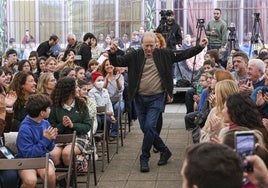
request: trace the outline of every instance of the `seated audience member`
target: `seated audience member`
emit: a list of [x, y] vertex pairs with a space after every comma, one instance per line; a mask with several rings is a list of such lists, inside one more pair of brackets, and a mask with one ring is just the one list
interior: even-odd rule
[[228, 146], [215, 143], [202, 143], [200, 144], [194, 145], [187, 149], [186, 154], [181, 172], [183, 183], [182, 187], [185, 188], [242, 188], [243, 170], [242, 161], [239, 155]]
[[[16, 156], [18, 158], [36, 158], [45, 157], [47, 152], [48, 153], [53, 150], [55, 145], [54, 141], [58, 133], [57, 128], [51, 127], [49, 122], [46, 120], [49, 116], [50, 112], [50, 107], [52, 104], [51, 100], [48, 96], [41, 94], [35, 94], [30, 96], [28, 101], [26, 103], [26, 110], [28, 114], [21, 123], [16, 142], [17, 143], [18, 153]], [[45, 169], [27, 169], [23, 170], [20, 170], [19, 173], [22, 183], [21, 188], [34, 188], [37, 183], [37, 176], [40, 176], [44, 181], [45, 175]], [[48, 187], [52, 188], [56, 188], [56, 177], [54, 167], [52, 160], [49, 164], [48, 173]]]
[[30, 95], [34, 94], [36, 91], [36, 84], [33, 73], [31, 72], [20, 72], [16, 74], [15, 75], [10, 85], [9, 89], [15, 91], [18, 97], [13, 107], [14, 113], [14, 119], [13, 126], [11, 130], [17, 132], [19, 129], [21, 121], [24, 119], [27, 114], [25, 107], [25, 104], [28, 99], [29, 99]]
[[[110, 63], [109, 59], [106, 59], [102, 64], [102, 73], [105, 77], [104, 85], [103, 88], [106, 88], [108, 91], [110, 98], [113, 97], [119, 97], [120, 102], [119, 104], [119, 101], [114, 103], [113, 104], [113, 109], [115, 118], [119, 118], [118, 115], [119, 107], [122, 113], [123, 112], [125, 104], [123, 98], [124, 82], [124, 78], [122, 74], [112, 65]], [[110, 136], [110, 140], [112, 140], [117, 136], [118, 132], [118, 125], [119, 124], [115, 123], [113, 124], [112, 125], [111, 132], [109, 136]]]
[[[260, 135], [256, 132], [255, 131], [254, 140], [255, 144], [254, 149], [254, 154], [255, 154], [261, 158], [264, 162], [266, 167], [268, 166], [268, 150], [263, 146], [261, 146], [261, 143], [263, 143], [262, 136], [260, 138]], [[223, 141], [222, 143], [229, 146], [234, 149], [236, 148], [235, 145], [235, 132], [244, 131], [246, 131], [251, 130], [245, 127], [241, 127], [237, 126], [236, 128], [229, 130], [223, 135]], [[244, 178], [243, 183], [243, 188], [256, 187], [254, 183], [254, 182], [249, 181], [247, 178]]]
[[77, 66], [76, 68], [75, 66], [75, 71], [76, 79], [79, 80], [85, 80], [85, 69], [83, 67]]
[[253, 91], [253, 90], [259, 86], [263, 86], [265, 83], [264, 77], [265, 71], [265, 66], [263, 61], [259, 59], [251, 59], [250, 61], [249, 59], [247, 70], [248, 80], [246, 80], [242, 82], [240, 80], [239, 87], [240, 91], [248, 94], [249, 96]]
[[38, 78], [39, 77], [39, 73], [37, 67], [38, 55], [36, 51], [32, 51], [30, 54], [29, 58], [28, 59], [31, 65], [32, 71], [34, 75]]
[[39, 56], [37, 63], [37, 67], [38, 77], [45, 72], [46, 72], [46, 60], [47, 58], [43, 56], [41, 56], [40, 58]]
[[251, 95], [251, 99], [255, 102], [261, 115], [263, 119], [263, 123], [267, 130], [268, 132], [268, 69], [267, 69], [264, 77], [265, 81], [265, 86], [260, 86], [255, 89]]
[[67, 76], [68, 77], [72, 77], [76, 79], [76, 76], [74, 68], [70, 67], [65, 67], [64, 69], [59, 72], [59, 78], [66, 77]]
[[52, 73], [46, 72], [48, 73], [44, 73], [41, 75], [37, 84], [37, 92], [39, 93], [46, 94], [46, 95], [50, 96], [55, 87], [57, 81], [54, 76], [53, 73]]
[[[71, 77], [64, 77], [59, 79], [51, 95], [51, 98], [53, 102], [49, 119], [51, 126], [57, 128], [59, 134], [72, 134], [75, 130], [77, 134], [74, 150], [75, 155], [81, 154], [82, 152], [86, 153], [90, 149], [88, 143], [88, 138], [87, 134], [91, 127], [90, 119], [88, 110], [86, 102], [75, 94], [80, 90], [77, 86], [75, 78]], [[65, 167], [69, 165], [71, 150], [71, 145], [61, 146], [56, 146], [51, 152], [52, 158], [55, 165], [61, 165], [61, 159]]]
[[28, 71], [32, 72], [32, 68], [30, 62], [27, 60], [22, 60], [18, 62], [18, 71], [19, 71], [30, 72]]
[[89, 61], [88, 68], [85, 74], [86, 76], [86, 80], [87, 82], [91, 82], [91, 75], [92, 71], [96, 71], [98, 69], [99, 65], [98, 61], [96, 59], [92, 59]]
[[186, 91], [185, 98], [185, 102], [187, 111], [186, 114], [193, 112], [194, 112], [194, 104], [195, 100], [194, 99], [194, 95], [198, 94], [199, 96], [201, 93], [202, 89], [200, 87], [200, 82], [196, 80], [199, 80], [201, 76], [201, 74], [206, 73], [212, 70], [215, 66], [215, 62], [209, 59], [207, 60], [205, 60], [203, 65], [198, 72], [194, 79], [195, 80], [194, 86], [195, 88], [190, 89]]
[[257, 107], [248, 95], [241, 93], [235, 93], [233, 94], [228, 96], [221, 113], [224, 121], [225, 123], [229, 123], [229, 126], [221, 129], [219, 133], [219, 138], [223, 138], [224, 133], [237, 127], [238, 126], [247, 128], [255, 131], [258, 136], [259, 140], [265, 139], [264, 140], [265, 143], [261, 142], [259, 142], [261, 146], [266, 147], [267, 147], [268, 139], [268, 133], [264, 126], [263, 125], [261, 116], [258, 111]]
[[248, 79], [247, 72], [248, 61], [249, 61], [248, 55], [243, 52], [237, 52], [233, 54], [232, 58], [232, 62], [234, 71], [231, 73], [233, 74], [235, 78], [238, 83], [243, 80], [247, 80]]
[[[100, 106], [107, 106], [107, 110], [106, 112], [107, 116], [106, 122], [107, 120], [107, 127], [110, 127], [113, 121], [115, 121], [113, 108], [108, 91], [107, 89], [103, 88], [104, 83], [104, 79], [103, 74], [97, 71], [93, 71], [92, 74], [92, 81], [94, 86], [88, 93], [88, 94], [95, 102], [97, 107]], [[103, 128], [104, 116], [99, 114], [97, 115], [98, 125], [98, 129], [96, 130], [103, 130]]]
[[96, 60], [100, 57], [101, 53], [105, 50], [103, 49], [99, 46], [98, 46], [96, 37], [94, 36], [95, 37], [91, 38], [91, 49], [92, 59], [96, 59]]
[[74, 67], [76, 66], [74, 56], [75, 58], [75, 50], [70, 48], [71, 49], [69, 49], [64, 52], [64, 57], [63, 55], [62, 61], [59, 62], [56, 69], [57, 71], [61, 71], [62, 70], [66, 67], [76, 68]]
[[268, 187], [268, 172], [267, 167], [260, 157], [256, 155], [254, 155], [246, 157], [247, 162], [249, 162], [253, 164], [253, 172], [249, 172], [245, 173], [245, 177], [258, 188], [263, 188]]
[[[13, 111], [7, 110], [8, 105], [9, 106], [13, 106], [13, 105], [17, 98], [17, 96], [15, 92], [10, 92], [9, 94], [5, 95], [1, 93], [0, 94], [0, 133], [1, 141], [3, 141], [3, 137], [4, 131], [7, 132], [9, 132], [10, 126], [12, 123]], [[17, 171], [18, 170], [0, 170], [0, 187], [5, 188], [5, 187], [12, 188], [16, 188], [18, 187], [19, 177]], [[5, 143], [0, 143], [3, 144]]]
[[203, 114], [210, 111], [209, 98], [210, 95], [215, 95], [211, 92], [214, 92], [211, 87], [211, 78], [213, 77], [215, 70], [216, 69], [214, 69], [207, 73], [203, 73], [206, 75], [207, 88], [204, 88], [201, 93], [198, 108], [198, 110], [187, 114], [184, 116], [186, 130], [191, 130], [198, 126], [202, 128], [203, 127], [207, 117], [206, 117], [203, 115], [201, 116], [205, 117], [201, 120], [203, 121], [196, 124], [195, 121], [198, 115]]
[[88, 109], [89, 109], [90, 119], [92, 123], [92, 126], [93, 134], [95, 134], [98, 126], [97, 119], [97, 111], [95, 102], [92, 98], [88, 96], [88, 88], [90, 84], [84, 80], [78, 80], [77, 82], [79, 89], [80, 87], [79, 96], [85, 99], [86, 100]]
[[225, 70], [225, 68], [221, 65], [221, 61], [219, 55], [219, 53], [217, 49], [211, 49], [213, 50], [208, 50], [205, 55], [205, 58], [203, 59], [208, 60], [212, 60], [215, 64], [215, 68], [223, 70]]
[[222, 115], [222, 109], [224, 108], [224, 104], [228, 96], [235, 93], [238, 93], [239, 91], [237, 84], [232, 80], [224, 80], [217, 83], [215, 89], [216, 107], [212, 108], [208, 115], [207, 119], [204, 126], [201, 131], [200, 143], [201, 142], [207, 142], [211, 141], [210, 138], [219, 133], [219, 132], [222, 128], [228, 126], [224, 123]]

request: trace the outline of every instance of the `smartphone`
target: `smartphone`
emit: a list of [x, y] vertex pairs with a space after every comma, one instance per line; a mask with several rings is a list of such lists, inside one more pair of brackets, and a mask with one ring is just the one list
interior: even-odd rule
[[82, 56], [80, 55], [75, 55], [74, 58], [74, 60], [82, 60]]
[[[242, 159], [243, 161], [247, 156], [255, 154], [254, 153], [255, 146], [254, 131], [236, 131], [235, 134], [235, 147], [236, 151], [240, 156]], [[247, 172], [252, 172], [253, 170], [253, 164], [251, 163], [247, 163], [246, 165], [245, 163], [244, 170]]]

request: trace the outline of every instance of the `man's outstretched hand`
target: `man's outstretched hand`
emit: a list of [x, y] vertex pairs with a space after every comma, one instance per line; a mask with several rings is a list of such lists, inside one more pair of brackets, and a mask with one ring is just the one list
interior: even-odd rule
[[200, 46], [204, 48], [206, 47], [208, 43], [208, 39], [207, 38], [203, 38], [200, 42]]

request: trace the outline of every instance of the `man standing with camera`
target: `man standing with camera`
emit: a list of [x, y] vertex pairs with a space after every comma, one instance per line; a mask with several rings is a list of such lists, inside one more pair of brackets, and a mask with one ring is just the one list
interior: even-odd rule
[[214, 11], [214, 20], [209, 21], [209, 22], [206, 28], [206, 34], [209, 40], [208, 50], [214, 49], [218, 49], [222, 48], [226, 45], [227, 41], [227, 26], [225, 22], [221, 19], [221, 9], [217, 8], [215, 8]]
[[182, 44], [182, 36], [180, 27], [176, 22], [175, 24], [175, 19], [174, 12], [171, 10], [163, 10], [160, 12], [161, 16], [160, 24], [157, 28], [156, 31], [157, 33], [161, 33], [164, 37], [166, 41], [167, 45], [167, 49], [168, 48], [175, 50], [176, 50], [176, 45], [181, 46]]

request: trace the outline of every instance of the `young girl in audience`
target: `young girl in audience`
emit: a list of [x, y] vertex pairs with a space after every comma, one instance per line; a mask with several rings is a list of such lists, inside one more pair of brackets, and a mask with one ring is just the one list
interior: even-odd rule
[[[88, 138], [87, 134], [91, 127], [90, 119], [88, 110], [86, 102], [75, 94], [79, 91], [75, 79], [72, 77], [64, 77], [59, 79], [51, 95], [52, 101], [53, 103], [50, 114], [49, 119], [51, 126], [57, 128], [59, 134], [71, 134], [75, 130], [77, 133], [77, 137], [74, 152], [76, 155], [81, 154], [82, 151], [86, 151], [89, 149], [87, 144], [88, 142]], [[56, 146], [51, 153], [55, 165], [59, 165], [62, 159], [64, 166], [69, 164], [71, 149], [71, 145], [67, 145], [65, 146]]]
[[75, 66], [75, 71], [76, 79], [79, 80], [85, 80], [85, 69], [83, 67], [79, 66], [77, 66], [76, 68]]
[[38, 77], [45, 72], [46, 72], [46, 60], [47, 58], [43, 56], [42, 56], [38, 58], [37, 63], [37, 67]]
[[74, 67], [76, 66], [74, 58], [75, 54], [75, 50], [71, 48], [67, 50], [66, 50], [62, 59], [57, 66], [57, 71], [60, 71], [66, 67], [76, 68]]
[[22, 60], [20, 61], [19, 61], [18, 65], [18, 69], [19, 71], [23, 71], [27, 72], [32, 71], [32, 68], [30, 62], [27, 60]]
[[88, 68], [88, 69], [85, 74], [86, 76], [86, 80], [87, 82], [91, 82], [91, 74], [92, 72], [97, 70], [99, 66], [99, 64], [97, 60], [96, 59], [92, 59], [89, 61]]

